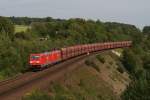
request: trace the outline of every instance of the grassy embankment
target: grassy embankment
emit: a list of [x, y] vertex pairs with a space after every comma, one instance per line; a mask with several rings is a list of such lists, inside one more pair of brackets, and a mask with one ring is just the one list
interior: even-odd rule
[[121, 65], [119, 60], [117, 60], [118, 58], [109, 52], [110, 53], [104, 53], [93, 57], [87, 58], [80, 68], [72, 72], [64, 74], [64, 79], [63, 79], [60, 81], [52, 83], [50, 87], [49, 88], [48, 92], [39, 91], [35, 91], [25, 96], [23, 100], [39, 100], [39, 98], [43, 98], [43, 100], [49, 100], [50, 97], [53, 100], [119, 100], [122, 93], [126, 88], [130, 81], [129, 77], [125, 70], [123, 69], [121, 71], [117, 69], [123, 68], [121, 67], [123, 66]]

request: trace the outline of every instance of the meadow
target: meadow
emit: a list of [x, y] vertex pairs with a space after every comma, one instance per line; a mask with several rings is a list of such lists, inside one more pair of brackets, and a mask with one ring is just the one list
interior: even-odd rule
[[30, 27], [26, 25], [15, 25], [15, 33], [22, 32], [28, 31], [26, 30], [30, 28]]

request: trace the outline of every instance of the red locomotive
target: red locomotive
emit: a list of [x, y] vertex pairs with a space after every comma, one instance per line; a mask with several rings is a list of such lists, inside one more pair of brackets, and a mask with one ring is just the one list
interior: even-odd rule
[[30, 63], [30, 68], [35, 69], [41, 69], [47, 67], [49, 65], [51, 65], [61, 61], [81, 55], [85, 54], [89, 54], [89, 53], [98, 51], [112, 49], [117, 48], [130, 47], [132, 45], [132, 41], [124, 41], [120, 42], [115, 42], [99, 43], [91, 44], [79, 45], [63, 48], [60, 50], [55, 50], [50, 52], [35, 54], [31, 54], [30, 56], [30, 60], [29, 65]]
[[56, 51], [49, 52], [37, 54], [31, 54], [30, 57], [30, 66], [33, 68], [42, 68], [47, 66], [51, 64], [57, 63], [57, 62], [61, 61], [61, 51], [60, 50], [56, 50]]

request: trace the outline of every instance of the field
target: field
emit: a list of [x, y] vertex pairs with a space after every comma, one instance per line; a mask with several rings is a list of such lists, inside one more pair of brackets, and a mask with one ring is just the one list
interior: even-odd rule
[[30, 26], [20, 25], [15, 25], [15, 30], [16, 34], [18, 32], [25, 32], [29, 27]]

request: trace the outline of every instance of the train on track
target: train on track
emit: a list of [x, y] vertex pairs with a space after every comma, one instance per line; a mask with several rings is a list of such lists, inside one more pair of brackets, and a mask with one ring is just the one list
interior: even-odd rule
[[50, 65], [52, 65], [59, 62], [72, 58], [78, 56], [91, 53], [94, 52], [105, 50], [113, 49], [117, 48], [130, 47], [132, 45], [132, 41], [123, 41], [119, 42], [114, 42], [98, 43], [91, 44], [77, 45], [64, 48], [62, 48], [59, 50], [55, 50], [48, 52], [35, 54], [31, 54], [30, 57], [29, 64], [31, 69], [41, 69], [45, 68]]

